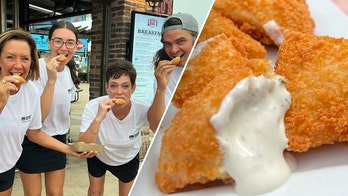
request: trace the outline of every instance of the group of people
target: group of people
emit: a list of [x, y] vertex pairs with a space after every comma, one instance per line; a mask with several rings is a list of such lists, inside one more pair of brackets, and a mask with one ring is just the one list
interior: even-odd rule
[[[50, 49], [50, 55], [39, 59], [35, 41], [28, 32], [18, 29], [12, 29], [0, 34], [0, 138], [2, 142], [0, 146], [0, 195], [11, 195], [16, 167], [19, 171], [25, 195], [41, 195], [42, 185], [41, 173], [44, 173], [44, 181], [47, 195], [63, 195], [66, 161], [68, 155], [87, 159], [89, 182], [88, 195], [103, 195], [106, 170], [112, 173], [119, 180], [119, 195], [128, 195], [139, 168], [139, 153], [141, 146], [141, 127], [148, 127], [152, 130], [156, 131], [163, 114], [190, 53], [198, 33], [198, 26], [196, 20], [189, 14], [179, 13], [167, 17], [162, 29], [162, 39], [163, 47], [156, 54], [154, 58], [155, 70], [155, 96], [151, 105], [131, 96], [136, 89], [136, 70], [130, 61], [122, 60], [115, 61], [110, 63], [106, 71], [106, 95], [90, 100], [86, 105], [82, 115], [80, 133], [78, 138], [79, 142], [104, 144], [104, 149], [100, 152], [95, 151], [83, 152], [74, 152], [66, 143], [66, 139], [70, 126], [70, 106], [80, 82], [76, 74], [76, 67], [72, 60], [77, 45], [78, 37], [77, 29], [69, 22], [60, 21], [54, 24], [49, 31], [47, 43]], [[182, 57], [179, 65], [173, 65], [170, 60], [178, 56]], [[19, 75], [25, 79], [26, 83], [21, 83], [12, 75]], [[123, 99], [125, 104], [117, 104], [116, 99]]]

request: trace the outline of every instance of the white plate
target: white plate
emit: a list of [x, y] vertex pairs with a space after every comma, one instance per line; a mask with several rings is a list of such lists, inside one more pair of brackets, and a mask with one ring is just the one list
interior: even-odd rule
[[[348, 161], [348, 145], [344, 144], [337, 144], [333, 145], [327, 145], [314, 149], [312, 149], [305, 153], [300, 154], [294, 153], [297, 160], [298, 167], [286, 183], [277, 189], [264, 195], [298, 196], [302, 196], [314, 195], [318, 196], [337, 195], [343, 195], [347, 194]], [[348, 17], [330, 0], [307, 0], [311, 14], [316, 23], [315, 33], [318, 35], [328, 35], [334, 37], [343, 37], [348, 39]], [[132, 189], [130, 195], [136, 196], [145, 195], [157, 196], [164, 195], [157, 187], [154, 180], [154, 175], [157, 170], [157, 162], [160, 152], [161, 143], [163, 132], [159, 131], [155, 136], [154, 139]], [[181, 193], [171, 194], [171, 196], [194, 195], [200, 196], [207, 195], [236, 195], [232, 185], [221, 186]], [[268, 57], [275, 61], [274, 49]]]

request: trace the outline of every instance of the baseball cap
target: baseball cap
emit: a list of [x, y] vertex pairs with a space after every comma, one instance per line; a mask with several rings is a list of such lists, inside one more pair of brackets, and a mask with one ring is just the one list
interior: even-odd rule
[[[191, 31], [196, 32], [198, 32], [198, 25], [196, 20], [191, 14], [183, 13], [177, 13], [167, 17], [162, 28], [162, 34], [168, 31], [178, 29], [182, 29]], [[171, 25], [166, 25], [167, 21], [173, 18], [174, 18], [175, 18], [181, 21], [181, 24]]]

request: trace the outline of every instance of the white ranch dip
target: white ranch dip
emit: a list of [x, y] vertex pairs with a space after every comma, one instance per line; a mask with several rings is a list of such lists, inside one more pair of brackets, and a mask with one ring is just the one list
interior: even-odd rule
[[291, 97], [285, 87], [284, 80], [279, 76], [273, 79], [268, 79], [263, 76], [256, 77], [252, 76], [241, 80], [229, 93], [223, 100], [217, 113], [210, 118], [211, 122], [217, 131], [217, 137], [225, 153], [224, 158], [224, 168], [236, 182], [235, 186], [235, 190], [238, 194], [245, 195], [256, 195], [268, 192], [282, 185], [289, 177], [291, 173], [291, 169], [283, 155], [283, 151], [287, 146], [288, 140], [285, 135], [284, 116], [290, 105]]
[[266, 33], [274, 42], [278, 47], [284, 40], [284, 36], [279, 25], [273, 20], [271, 20], [264, 24], [263, 27]]

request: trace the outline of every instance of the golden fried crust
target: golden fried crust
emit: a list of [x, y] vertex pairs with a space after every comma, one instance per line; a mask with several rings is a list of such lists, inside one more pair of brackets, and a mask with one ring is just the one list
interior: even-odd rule
[[273, 42], [266, 34], [262, 26], [269, 21], [273, 20], [284, 30], [288, 29], [305, 33], [313, 33], [315, 24], [313, 19], [311, 17], [305, 0], [261, 0], [257, 1], [251, 0], [215, 0], [213, 8], [221, 11], [224, 16], [231, 18], [240, 29], [263, 43], [269, 45], [273, 44]]
[[21, 84], [26, 82], [26, 80], [22, 77], [18, 75], [13, 75], [13, 76], [18, 82], [18, 84]]
[[[217, 112], [223, 99], [234, 86], [239, 81], [251, 75], [258, 75], [263, 74], [267, 77], [273, 77], [272, 68], [268, 60], [251, 60], [244, 58], [237, 60], [237, 52], [236, 57], [228, 60], [231, 62], [237, 61], [241, 64], [233, 66], [219, 67], [224, 70], [222, 74], [218, 68], [209, 71], [218, 73], [211, 80], [207, 80], [202, 86], [201, 91], [191, 96], [186, 98], [181, 108], [175, 116], [169, 129], [164, 132], [158, 164], [158, 171], [155, 176], [156, 182], [160, 190], [166, 193], [178, 192], [179, 191], [210, 186], [211, 182], [230, 183], [234, 180], [223, 170], [223, 154], [216, 136], [216, 131], [210, 122], [210, 118]], [[220, 66], [219, 58], [216, 64], [200, 64], [202, 68], [206, 66]], [[208, 77], [208, 69], [200, 76], [204, 78]], [[198, 57], [208, 55], [202, 50]], [[199, 77], [190, 80], [198, 82]], [[193, 64], [189, 64], [186, 70], [190, 69]], [[193, 87], [188, 90], [191, 91], [197, 87]], [[222, 51], [218, 55], [224, 55]], [[225, 52], [230, 50], [225, 48]]]
[[172, 102], [176, 107], [181, 108], [185, 100], [190, 97], [202, 91], [205, 86], [218, 75], [224, 74], [227, 72], [226, 68], [241, 67], [248, 67], [254, 69], [254, 63], [260, 64], [258, 66], [259, 72], [268, 74], [272, 73], [271, 62], [268, 60], [263, 60], [259, 59], [251, 60], [241, 55], [238, 50], [236, 50], [231, 41], [226, 35], [222, 34], [214, 37], [206, 42], [206, 45], [201, 49], [199, 54], [189, 61], [186, 69], [183, 74], [180, 82], [173, 97]]
[[212, 9], [206, 21], [203, 29], [199, 37], [199, 42], [203, 41], [220, 34], [224, 34], [232, 39], [233, 44], [236, 49], [243, 54], [245, 54], [249, 58], [264, 58], [266, 55], [266, 50], [264, 46], [259, 42], [255, 40], [247, 34], [239, 30], [237, 26], [233, 22], [233, 21], [226, 17], [222, 16], [220, 12], [214, 9]]
[[[218, 75], [223, 74], [226, 70], [227, 67], [238, 66], [242, 66], [246, 58], [241, 56], [241, 54], [234, 48], [230, 39], [226, 35], [222, 34], [214, 37], [206, 42], [206, 43], [198, 55], [189, 61], [186, 69], [183, 74], [180, 82], [173, 97], [172, 102], [176, 107], [180, 108], [185, 100], [203, 90], [206, 85]], [[205, 44], [202, 41], [201, 44]]]
[[61, 55], [58, 59], [58, 60], [63, 61], [67, 60], [67, 57], [65, 55]]
[[[162, 141], [160, 156], [158, 163], [158, 171], [156, 174], [156, 182], [162, 192], [169, 193], [174, 192], [189, 185], [198, 183], [203, 184], [220, 179], [226, 182], [233, 182], [229, 175], [222, 171], [223, 155], [216, 137], [216, 131], [210, 123], [211, 116], [217, 112], [221, 102], [225, 96], [234, 86], [241, 79], [250, 75], [252, 70], [245, 68], [233, 69], [227, 68], [225, 74], [220, 75], [210, 82], [204, 90], [195, 96], [188, 98], [173, 120], [170, 128], [165, 131]], [[199, 110], [196, 109], [199, 104]]]
[[291, 32], [287, 36], [284, 42], [279, 48], [278, 59], [276, 63], [276, 73], [282, 75], [287, 79], [286, 88], [291, 94], [292, 99], [290, 108], [285, 116], [285, 121], [286, 133], [289, 140], [289, 149], [293, 151], [303, 152], [312, 147], [317, 147], [323, 144], [331, 144], [337, 141], [347, 141], [348, 139], [348, 74], [348, 40]]
[[180, 56], [173, 58], [171, 61], [173, 65], [175, 65], [179, 64], [181, 60]]
[[126, 103], [127, 102], [123, 99], [115, 99], [113, 102], [117, 105], [122, 105]]

